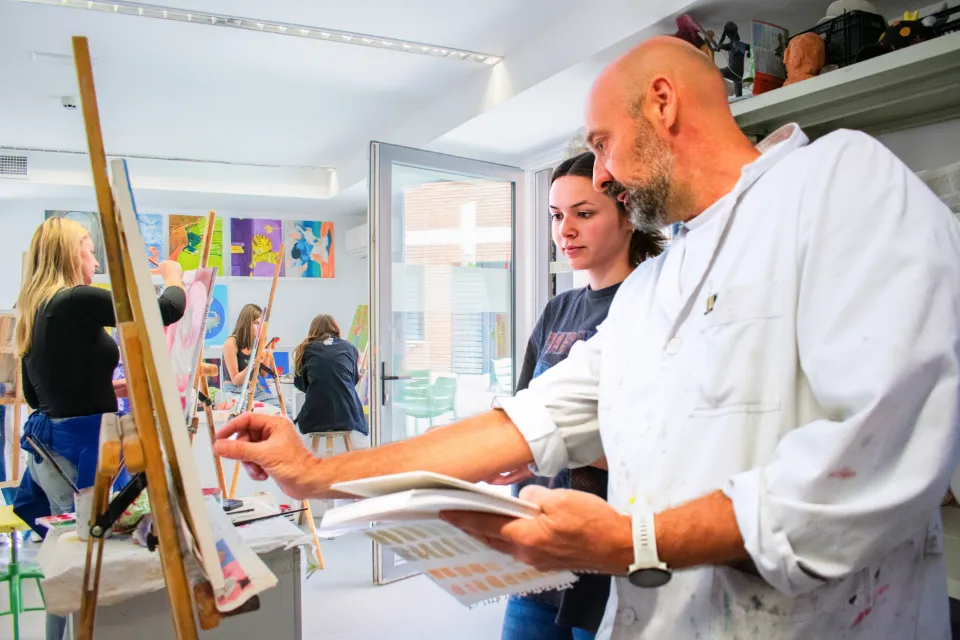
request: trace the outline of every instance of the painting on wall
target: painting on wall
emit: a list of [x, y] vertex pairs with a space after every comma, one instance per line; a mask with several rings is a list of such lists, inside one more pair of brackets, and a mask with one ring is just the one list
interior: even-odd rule
[[[207, 216], [169, 215], [169, 259], [179, 262], [185, 271], [192, 270], [199, 268]], [[223, 218], [217, 217], [214, 224], [214, 230], [208, 267], [217, 267], [218, 273], [223, 274]]]
[[183, 281], [186, 297], [186, 306], [183, 317], [177, 322], [164, 328], [167, 348], [182, 407], [187, 423], [192, 419], [196, 403], [193, 393], [193, 385], [198, 361], [203, 344], [206, 323], [214, 286], [215, 271], [212, 267], [183, 272]]
[[228, 286], [217, 284], [214, 288], [213, 295], [210, 303], [206, 325], [204, 347], [214, 347], [223, 345], [228, 334], [227, 322], [229, 317], [228, 294]]
[[316, 278], [334, 278], [334, 223], [311, 220], [286, 220], [283, 224], [285, 243], [284, 267], [286, 276], [291, 277]]
[[273, 277], [277, 263], [280, 263], [280, 276], [284, 275], [283, 266], [279, 252], [283, 234], [281, 221], [276, 219], [231, 218], [231, 276], [254, 276]]
[[55, 210], [45, 210], [45, 219], [56, 217], [64, 218], [76, 221], [85, 227], [89, 234], [94, 246], [94, 254], [99, 265], [95, 271], [98, 274], [105, 274], [107, 268], [106, 255], [99, 212]]
[[143, 214], [137, 213], [137, 219], [139, 224], [141, 236], [144, 242], [147, 257], [152, 267], [156, 267], [162, 259], [163, 239], [163, 217], [158, 214]]

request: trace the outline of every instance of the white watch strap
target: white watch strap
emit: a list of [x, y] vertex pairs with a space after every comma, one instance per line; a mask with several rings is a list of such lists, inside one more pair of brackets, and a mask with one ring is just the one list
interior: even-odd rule
[[633, 513], [632, 518], [634, 553], [634, 565], [630, 567], [630, 571], [649, 568], [666, 568], [660, 560], [657, 553], [653, 514], [648, 512], [642, 512], [638, 510]]

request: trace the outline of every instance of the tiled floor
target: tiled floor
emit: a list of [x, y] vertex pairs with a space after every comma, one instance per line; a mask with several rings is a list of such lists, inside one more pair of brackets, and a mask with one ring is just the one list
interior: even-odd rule
[[[337, 540], [321, 542], [327, 568], [305, 581], [302, 588], [303, 639], [308, 640], [370, 640], [386, 638], [401, 640], [495, 640], [499, 639], [504, 603], [479, 606], [469, 610], [421, 576], [384, 586], [372, 585], [371, 543], [361, 536], [346, 536]], [[21, 617], [21, 640], [43, 640], [43, 613], [28, 613]], [[3, 616], [0, 620], [0, 640], [12, 638], [10, 619]], [[35, 553], [36, 546], [27, 544], [21, 552], [21, 562], [28, 561]], [[36, 588], [27, 585], [25, 597], [29, 605], [37, 601]], [[0, 585], [0, 610], [7, 610], [8, 600], [5, 585]], [[0, 547], [0, 565], [5, 565], [9, 557], [9, 547]]]

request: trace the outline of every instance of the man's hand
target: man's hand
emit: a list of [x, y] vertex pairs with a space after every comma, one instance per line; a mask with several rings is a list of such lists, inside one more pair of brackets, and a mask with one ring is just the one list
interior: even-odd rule
[[[320, 463], [303, 444], [299, 433], [289, 419], [279, 416], [257, 414], [247, 412], [228, 422], [217, 434], [218, 439], [213, 448], [217, 456], [241, 461], [252, 479], [262, 481], [272, 477], [284, 493], [292, 498], [299, 500], [316, 496], [317, 490], [314, 471], [319, 467]], [[234, 434], [236, 439], [228, 440]]]
[[551, 490], [532, 484], [521, 491], [519, 498], [539, 505], [543, 513], [532, 519], [515, 519], [474, 512], [446, 512], [441, 514], [441, 518], [492, 547], [544, 571], [565, 569], [577, 571], [594, 571], [611, 575], [625, 575], [633, 559], [632, 525], [630, 517], [618, 513], [603, 499], [588, 493], [566, 490]]

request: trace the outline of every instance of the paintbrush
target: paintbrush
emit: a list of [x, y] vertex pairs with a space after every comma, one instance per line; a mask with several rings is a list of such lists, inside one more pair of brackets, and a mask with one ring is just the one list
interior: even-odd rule
[[308, 509], [303, 508], [302, 509], [290, 510], [265, 516], [234, 522], [234, 526], [239, 526], [252, 523], [271, 519], [305, 511]]
[[71, 480], [43, 444], [31, 438], [33, 437], [28, 435], [25, 438], [29, 444], [33, 447], [44, 461], [50, 464], [65, 482], [71, 487], [75, 494], [81, 492], [75, 483]]

